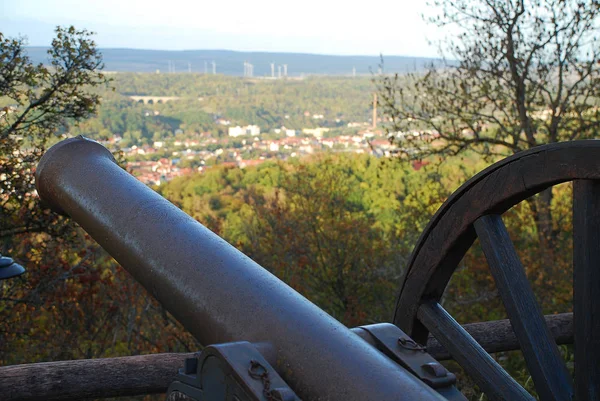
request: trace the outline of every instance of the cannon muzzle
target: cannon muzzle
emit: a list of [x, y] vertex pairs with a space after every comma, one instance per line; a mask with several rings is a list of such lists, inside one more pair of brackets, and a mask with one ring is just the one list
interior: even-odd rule
[[36, 186], [41, 199], [72, 218], [127, 270], [204, 345], [238, 341], [271, 344], [276, 352], [276, 370], [302, 399], [330, 401], [442, 400], [438, 394], [351, 331], [245, 255], [119, 167], [108, 150], [96, 142], [79, 137], [60, 142], [47, 151], [39, 163], [36, 174]]

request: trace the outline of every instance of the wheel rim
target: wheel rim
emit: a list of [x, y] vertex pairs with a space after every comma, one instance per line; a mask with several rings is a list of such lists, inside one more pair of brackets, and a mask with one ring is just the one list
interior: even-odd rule
[[436, 213], [421, 236], [412, 254], [403, 280], [393, 322], [418, 341], [424, 344], [430, 331], [447, 349], [491, 399], [532, 399], [460, 326], [438, 303], [456, 267], [478, 236], [500, 295], [507, 311], [541, 400], [571, 400], [573, 391], [570, 378], [559, 355], [555, 342], [550, 334], [500, 216], [511, 207], [545, 189], [563, 182], [574, 181], [574, 230], [579, 246], [574, 244], [574, 303], [576, 355], [576, 375], [575, 391], [580, 401], [598, 399], [599, 395], [596, 389], [600, 376], [600, 369], [593, 357], [600, 357], [600, 345], [591, 334], [600, 330], [600, 309], [594, 303], [600, 296], [600, 266], [592, 267], [600, 263], [600, 180], [600, 152], [600, 141], [588, 140], [546, 145], [513, 155], [487, 168], [468, 181], [449, 197]]

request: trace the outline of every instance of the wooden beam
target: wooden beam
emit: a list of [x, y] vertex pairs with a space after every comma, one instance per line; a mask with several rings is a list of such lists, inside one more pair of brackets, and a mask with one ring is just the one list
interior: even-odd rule
[[600, 296], [600, 180], [575, 180], [573, 184], [573, 239], [574, 295], [573, 299], [575, 333], [575, 396], [578, 401], [594, 401], [600, 399], [600, 365], [597, 361], [600, 357], [600, 304], [597, 300]]
[[440, 304], [434, 301], [422, 304], [418, 311], [418, 318], [451, 354], [473, 381], [485, 394], [490, 401], [536, 401], [512, 376], [506, 372], [490, 354], [486, 352], [476, 340], [465, 331], [464, 327], [454, 320], [451, 315], [447, 313]]
[[[519, 349], [519, 343], [513, 331], [510, 321], [507, 319], [495, 321], [474, 323], [463, 325], [463, 328], [489, 353], [494, 353]], [[562, 313], [564, 314], [550, 315], [545, 316], [546, 323], [554, 339], [558, 345], [573, 343], [573, 313]], [[427, 342], [427, 350], [436, 360], [447, 360], [452, 358], [440, 343], [430, 335]]]
[[0, 399], [8, 401], [42, 401], [75, 400], [139, 395], [157, 393], [164, 393], [177, 374], [179, 368], [183, 366], [185, 358], [193, 357], [194, 353], [166, 353], [160, 354], [113, 358], [91, 359], [17, 365], [0, 367]]
[[551, 333], [545, 322], [544, 315], [526, 275], [525, 270], [500, 215], [484, 215], [475, 221], [474, 226], [489, 267], [515, 333], [519, 341], [526, 364], [540, 399], [547, 401], [571, 401], [573, 397], [573, 382]]
[[[68, 361], [28, 364], [0, 367], [0, 398], [7, 401], [70, 400], [137, 395], [157, 393], [164, 393], [186, 358], [193, 357], [193, 353], [172, 354], [174, 353], [160, 354], [126, 357]], [[465, 330], [474, 337], [485, 350], [491, 353], [519, 349], [518, 341], [508, 320], [477, 323], [464, 325]], [[571, 313], [547, 316], [546, 321], [557, 344], [573, 343], [573, 318]], [[442, 360], [451, 359], [448, 353], [434, 338], [430, 337], [426, 347], [435, 359]]]

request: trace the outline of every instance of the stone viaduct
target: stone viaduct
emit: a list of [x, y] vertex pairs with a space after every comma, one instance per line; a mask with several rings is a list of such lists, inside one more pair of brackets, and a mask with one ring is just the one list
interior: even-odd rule
[[179, 97], [171, 96], [130, 96], [128, 97], [136, 102], [142, 102], [146, 104], [165, 103], [169, 101], [179, 100]]

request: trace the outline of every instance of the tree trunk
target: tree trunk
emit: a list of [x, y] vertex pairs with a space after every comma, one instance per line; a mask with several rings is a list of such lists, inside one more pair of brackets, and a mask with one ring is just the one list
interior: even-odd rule
[[[557, 240], [557, 233], [553, 226], [553, 218], [551, 208], [553, 197], [552, 188], [551, 186], [529, 200], [534, 220], [536, 226], [539, 244], [539, 259], [541, 263], [541, 271], [537, 274], [543, 274], [543, 278], [541, 283], [544, 287], [543, 293], [537, 293], [543, 298], [543, 294], [553, 297], [553, 277], [555, 277], [556, 262], [554, 253]], [[538, 279], [535, 277], [530, 277], [534, 280]], [[545, 303], [544, 299], [540, 300]]]
[[552, 187], [550, 187], [541, 192], [535, 199], [537, 212], [534, 216], [539, 239], [541, 244], [544, 245], [545, 249], [552, 249], [552, 245], [554, 245], [556, 238], [556, 233], [553, 227], [553, 218], [551, 212], [551, 206], [553, 198]]

